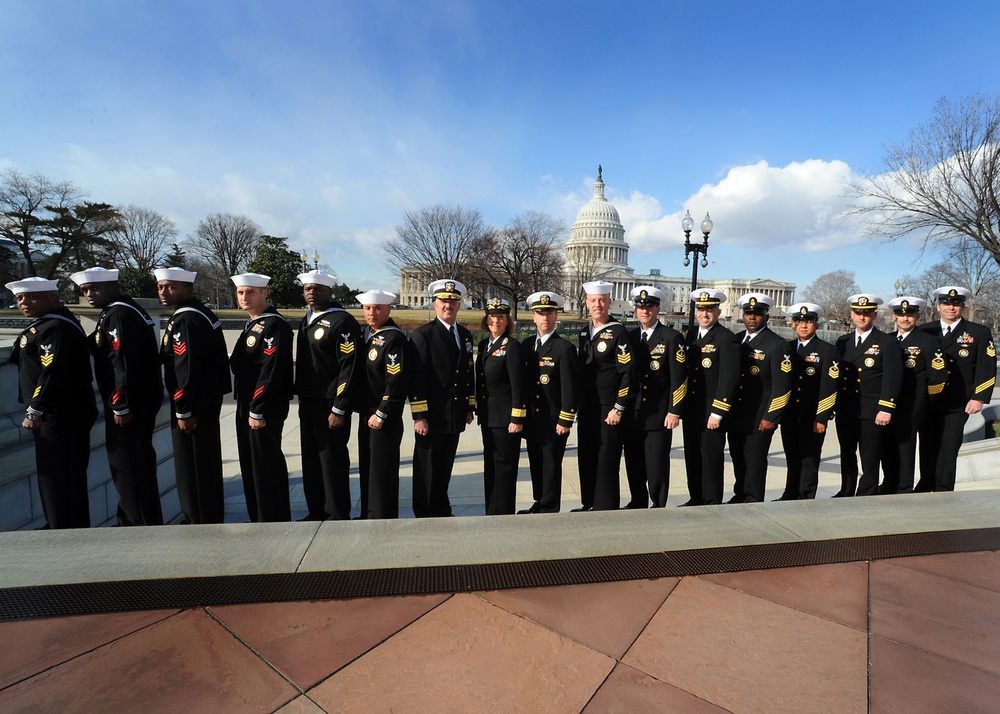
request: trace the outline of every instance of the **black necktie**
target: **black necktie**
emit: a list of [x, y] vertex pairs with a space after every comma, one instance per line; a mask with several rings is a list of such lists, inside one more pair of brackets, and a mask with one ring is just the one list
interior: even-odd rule
[[537, 339], [536, 337], [535, 345], [534, 349], [536, 353], [539, 352], [542, 344], [541, 338], [539, 336]]
[[857, 337], [856, 346], [859, 347], [862, 345], [862, 339], [861, 335], [858, 335]]
[[799, 342], [797, 349], [798, 354], [804, 354], [806, 347], [806, 343]]
[[641, 345], [646, 346], [648, 343], [648, 338], [647, 333], [643, 332], [640, 341]]
[[902, 333], [898, 333], [897, 336], [897, 340], [900, 342], [902, 342], [904, 338], [904, 334]]

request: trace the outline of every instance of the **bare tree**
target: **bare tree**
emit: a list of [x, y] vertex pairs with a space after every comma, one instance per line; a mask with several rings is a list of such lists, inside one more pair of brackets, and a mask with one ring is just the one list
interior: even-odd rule
[[914, 233], [925, 233], [925, 245], [937, 242], [950, 244], [964, 238], [972, 239], [1000, 265], [1000, 95], [977, 94], [953, 101], [943, 97], [938, 101], [930, 121], [910, 132], [908, 139], [888, 146], [884, 172], [852, 180], [847, 189], [858, 202], [854, 212], [870, 216], [869, 232], [892, 240]]
[[845, 270], [839, 270], [821, 275], [803, 291], [803, 299], [820, 305], [825, 311], [828, 321], [835, 322], [849, 326], [851, 322], [848, 298], [859, 291], [854, 272]]
[[439, 204], [426, 208], [406, 212], [403, 221], [395, 227], [396, 235], [389, 240], [384, 248], [385, 262], [391, 268], [402, 273], [404, 269], [417, 272], [419, 277], [427, 280], [450, 278], [471, 283], [475, 278], [472, 266], [475, 251], [490, 230], [485, 224], [478, 210]]
[[55, 210], [69, 209], [84, 196], [71, 182], [54, 183], [40, 174], [25, 175], [14, 169], [7, 169], [0, 184], [0, 236], [9, 240], [14, 244], [16, 253], [11, 272], [13, 277], [33, 276], [38, 275], [37, 262], [44, 258], [42, 254], [50, 247], [52, 240], [47, 234], [47, 228]]
[[[972, 320], [993, 326], [1000, 318], [1000, 265], [971, 238], [965, 238], [957, 241], [949, 252], [948, 259], [935, 264], [913, 281], [913, 287], [922, 291], [915, 296], [925, 297], [932, 307], [934, 302], [932, 296], [933, 290], [944, 285], [956, 285], [968, 288], [973, 294], [967, 302], [967, 317]], [[930, 307], [928, 318], [933, 319], [934, 308]]]
[[134, 205], [128, 205], [117, 208], [120, 216], [117, 226], [109, 232], [107, 237], [111, 242], [111, 259], [118, 268], [133, 268], [140, 273], [150, 273], [153, 269], [162, 265], [166, 257], [165, 248], [176, 237], [178, 232], [174, 222], [154, 210]]
[[190, 236], [185, 246], [188, 252], [204, 261], [204, 269], [199, 271], [199, 283], [206, 286], [200, 289], [206, 294], [214, 294], [218, 301], [231, 292], [230, 276], [245, 272], [249, 263], [253, 259], [262, 230], [255, 222], [244, 216], [217, 213], [209, 215], [199, 223], [194, 235]]
[[610, 273], [610, 268], [603, 256], [603, 250], [602, 246], [584, 245], [576, 246], [571, 244], [566, 247], [566, 263], [569, 292], [576, 296], [579, 315], [584, 316], [586, 308], [585, 304], [586, 296], [582, 287], [583, 283], [602, 279]]
[[474, 283], [484, 298], [497, 294], [511, 298], [513, 318], [517, 319], [517, 304], [533, 292], [544, 289], [561, 289], [563, 260], [560, 240], [567, 230], [562, 222], [544, 213], [529, 211], [514, 219], [509, 225], [494, 231], [483, 239], [474, 252], [473, 265]]

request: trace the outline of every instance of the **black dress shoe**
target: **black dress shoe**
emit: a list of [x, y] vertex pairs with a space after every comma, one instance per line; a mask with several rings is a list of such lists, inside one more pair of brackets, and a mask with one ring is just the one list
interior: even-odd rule
[[530, 508], [517, 511], [516, 514], [533, 514], [540, 513], [540, 505], [538, 502], [534, 502]]
[[730, 504], [737, 504], [746, 503], [745, 498], [738, 497], [734, 495], [725, 503]]
[[772, 500], [774, 502], [789, 501], [798, 500], [795, 498], [783, 495], [780, 497]]
[[679, 507], [683, 507], [698, 506], [703, 505], [699, 502], [694, 500], [695, 499], [691, 499], [686, 502], [680, 505]]
[[582, 507], [571, 509], [570, 513], [571, 512], [588, 512], [593, 510], [593, 507], [581, 506]]
[[624, 506], [621, 510], [643, 510], [648, 508], [648, 505], [645, 505], [637, 503], [630, 502]]
[[853, 497], [852, 496], [854, 495], [850, 493], [839, 492], [835, 494], [834, 493], [833, 498]]

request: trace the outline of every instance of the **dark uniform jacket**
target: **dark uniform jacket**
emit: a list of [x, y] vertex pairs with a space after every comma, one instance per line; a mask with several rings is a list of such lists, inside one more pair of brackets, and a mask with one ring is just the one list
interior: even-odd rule
[[798, 348], [799, 342], [797, 338], [788, 342], [792, 365], [792, 392], [789, 404], [783, 416], [783, 423], [790, 424], [797, 422], [808, 425], [818, 422], [826, 425], [834, 415], [840, 376], [839, 357], [836, 348], [831, 344], [813, 336], [800, 353]]
[[609, 412], [613, 407], [623, 412], [633, 407], [637, 389], [637, 380], [631, 346], [626, 328], [613, 320], [605, 324], [591, 339], [589, 327], [581, 332], [579, 347], [582, 391], [579, 411], [590, 415]]
[[354, 382], [361, 370], [357, 366], [360, 347], [360, 327], [356, 319], [338, 304], [334, 303], [329, 309], [314, 316], [309, 311], [301, 322], [297, 337], [295, 392], [301, 399], [321, 399], [329, 401], [338, 413], [345, 414], [353, 408], [351, 402], [357, 391], [354, 387]]
[[840, 357], [840, 390], [837, 402], [838, 417], [867, 419], [874, 419], [879, 411], [884, 411], [894, 415], [902, 380], [903, 362], [898, 342], [894, 335], [889, 335], [873, 327], [860, 347], [856, 345], [857, 333], [855, 329], [837, 339], [836, 348]]
[[357, 387], [352, 402], [354, 409], [366, 419], [374, 413], [384, 420], [401, 418], [408, 391], [408, 382], [411, 366], [407, 356], [409, 345], [405, 335], [390, 317], [378, 332], [373, 333], [367, 327], [364, 336], [365, 362], [363, 372], [355, 382]]
[[580, 372], [576, 347], [556, 333], [552, 333], [536, 353], [535, 348], [536, 337], [528, 337], [521, 343], [525, 357], [526, 375], [530, 402], [526, 438], [538, 440], [553, 437], [557, 424], [567, 428], [572, 427], [576, 417], [580, 385]]
[[[939, 401], [933, 408], [942, 411], [963, 411], [971, 398], [989, 403], [996, 378], [996, 351], [990, 331], [986, 326], [963, 319], [953, 325], [951, 332], [940, 338], [948, 377]], [[941, 335], [941, 324], [939, 320], [919, 326], [919, 330], [935, 335]]]
[[904, 367], [901, 387], [898, 399], [895, 419], [915, 424], [921, 423], [925, 418], [929, 405], [936, 403], [943, 391], [947, 377], [946, 361], [943, 355], [939, 334], [913, 329], [900, 344]]
[[96, 380], [105, 404], [118, 416], [129, 414], [131, 409], [156, 410], [163, 399], [163, 386], [159, 364], [157, 339], [153, 319], [129, 296], [118, 296], [104, 308], [98, 319], [96, 329], [90, 337]]
[[728, 428], [728, 417], [733, 407], [739, 382], [740, 366], [739, 345], [734, 334], [717, 322], [708, 330], [703, 338], [699, 338], [697, 327], [689, 334], [687, 356], [690, 371], [688, 395], [685, 400], [685, 418], [698, 420], [700, 427], [704, 428], [710, 414], [716, 414], [723, 417], [723, 427]]
[[292, 330], [285, 319], [269, 304], [262, 314], [247, 321], [231, 355], [230, 364], [234, 376], [235, 394], [238, 401], [249, 405], [249, 413], [252, 418], [265, 420], [272, 416], [287, 414], [288, 403], [293, 394]]
[[640, 430], [663, 430], [667, 413], [680, 417], [688, 388], [688, 369], [686, 348], [681, 334], [673, 328], [657, 323], [645, 344], [641, 343], [643, 332], [641, 326], [630, 330], [629, 336], [632, 343], [639, 383], [638, 395], [631, 425]]
[[205, 408], [215, 408], [223, 396], [231, 391], [231, 380], [226, 346], [220, 322], [213, 312], [195, 298], [180, 304], [168, 322], [162, 341], [161, 356], [164, 368], [164, 382], [172, 401], [176, 417], [182, 420], [197, 415]]
[[739, 345], [741, 371], [733, 417], [729, 427], [746, 433], [756, 431], [762, 419], [778, 424], [789, 401], [791, 393], [791, 376], [793, 368], [786, 341], [764, 325], [749, 342], [743, 342], [746, 332], [737, 333], [735, 337]]
[[19, 366], [19, 381], [18, 401], [26, 405], [29, 412], [66, 418], [77, 416], [91, 425], [97, 414], [87, 337], [85, 332], [71, 312], [62, 305], [55, 310], [34, 320], [20, 336], [11, 353], [11, 363]]
[[506, 427], [509, 423], [524, 424], [527, 414], [527, 385], [525, 373], [525, 365], [520, 343], [510, 336], [502, 336], [495, 343], [492, 350], [487, 354], [489, 339], [484, 339], [479, 345], [475, 364], [477, 413], [482, 426], [497, 428]]
[[411, 358], [413, 362], [410, 385], [411, 414], [414, 420], [427, 418], [432, 434], [436, 431], [444, 433], [461, 433], [465, 428], [469, 414], [475, 411], [475, 396], [472, 334], [462, 325], [455, 325], [461, 348], [445, 325], [438, 318], [415, 329], [411, 335]]

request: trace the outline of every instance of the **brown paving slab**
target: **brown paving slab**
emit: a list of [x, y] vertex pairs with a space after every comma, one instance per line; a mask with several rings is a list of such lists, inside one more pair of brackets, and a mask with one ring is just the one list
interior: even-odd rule
[[370, 598], [327, 601], [271, 603], [210, 608], [210, 612], [303, 690], [308, 689], [446, 600], [451, 595], [430, 595], [426, 596]]
[[207, 712], [274, 711], [299, 693], [203, 610], [188, 610], [42, 673], [0, 692], [0, 711], [33, 711], [65, 714], [99, 712]]
[[683, 578], [622, 661], [629, 665], [732, 712], [815, 711], [864, 712], [867, 705], [867, 633], [727, 588], [698, 578]]
[[803, 612], [826, 618], [845, 625], [867, 631], [868, 623], [868, 567], [866, 562], [848, 563], [727, 573], [698, 576], [703, 579], [790, 607]]
[[324, 710], [309, 699], [305, 694], [295, 699], [276, 711], [275, 714], [325, 714]]
[[588, 714], [636, 714], [636, 712], [681, 712], [693, 714], [715, 714], [727, 711], [638, 670], [623, 664], [619, 664], [593, 698], [584, 711]]
[[873, 636], [870, 643], [871, 671], [871, 714], [887, 712], [960, 712], [967, 714], [981, 712], [995, 714], [1000, 708], [1000, 677], [903, 645]]
[[471, 595], [459, 594], [308, 692], [310, 698], [329, 711], [370, 713], [375, 711], [450, 712], [581, 711], [615, 665], [614, 660]]
[[958, 581], [967, 584], [1000, 592], [1000, 554], [988, 551], [981, 552], [955, 553], [899, 558], [883, 561], [896, 566], [908, 568]]
[[479, 593], [480, 596], [509, 611], [520, 615], [619, 660], [635, 640], [678, 582], [679, 578], [660, 579], [493, 591]]
[[177, 610], [148, 611], [36, 619], [0, 623], [0, 642], [17, 645], [0, 647], [0, 688], [3, 688], [173, 615]]
[[870, 567], [871, 595], [871, 634], [902, 643], [1000, 675], [1000, 593], [893, 565], [885, 561], [872, 563]]

